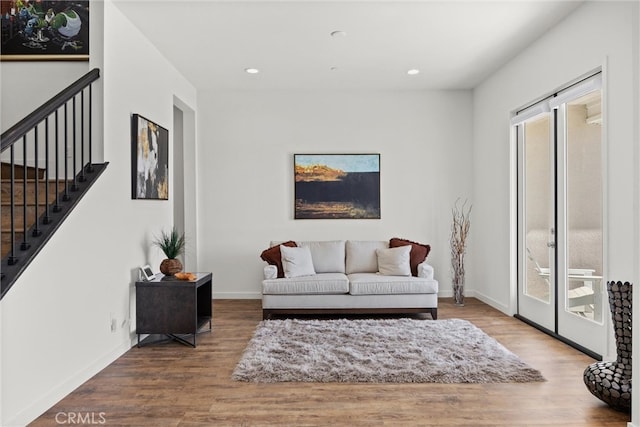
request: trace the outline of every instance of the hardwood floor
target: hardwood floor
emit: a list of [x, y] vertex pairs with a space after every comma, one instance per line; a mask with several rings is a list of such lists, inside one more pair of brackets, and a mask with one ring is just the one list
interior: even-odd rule
[[51, 426], [68, 419], [69, 414], [92, 415], [94, 424], [129, 426], [260, 426], [264, 425], [297, 426], [340, 425], [359, 426], [387, 425], [396, 426], [626, 426], [629, 415], [611, 409], [590, 394], [583, 383], [582, 372], [593, 360], [568, 346], [472, 298], [468, 298], [466, 307], [456, 308], [448, 298], [440, 299], [439, 318], [463, 318], [471, 321], [541, 372], [548, 381], [541, 383], [511, 384], [396, 384], [302, 383], [254, 384], [231, 381], [230, 376], [257, 324], [261, 319], [260, 300], [214, 300], [213, 332], [199, 335], [197, 348], [193, 349], [174, 342], [132, 349], [34, 421], [31, 426]]

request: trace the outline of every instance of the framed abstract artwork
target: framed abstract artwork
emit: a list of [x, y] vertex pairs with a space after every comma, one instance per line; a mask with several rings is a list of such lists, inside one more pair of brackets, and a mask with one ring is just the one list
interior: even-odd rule
[[294, 219], [380, 219], [380, 154], [294, 154], [294, 180], [295, 196]]
[[0, 0], [0, 19], [1, 25], [0, 60], [4, 61], [47, 60], [89, 60], [89, 1], [37, 0], [20, 0], [16, 1]]
[[151, 199], [168, 200], [168, 181], [169, 177], [168, 148], [169, 134], [168, 130], [138, 114], [133, 114], [131, 127], [132, 149], [132, 199]]

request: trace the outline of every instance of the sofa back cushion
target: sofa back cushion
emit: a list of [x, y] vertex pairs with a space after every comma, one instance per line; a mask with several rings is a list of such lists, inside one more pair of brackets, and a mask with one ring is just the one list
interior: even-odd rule
[[389, 247], [388, 242], [386, 241], [356, 241], [348, 240], [346, 243], [346, 274], [359, 273], [373, 273], [378, 272], [377, 249], [384, 249]]
[[345, 241], [340, 240], [338, 241], [300, 241], [296, 242], [298, 247], [308, 247], [310, 251], [316, 273], [345, 273]]

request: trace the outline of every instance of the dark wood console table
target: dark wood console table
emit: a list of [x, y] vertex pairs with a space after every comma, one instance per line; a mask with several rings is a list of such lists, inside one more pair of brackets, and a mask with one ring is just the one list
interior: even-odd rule
[[[212, 310], [212, 273], [196, 273], [196, 281], [187, 281], [159, 274], [151, 281], [136, 281], [136, 330], [139, 348], [141, 344], [140, 338], [141, 334], [162, 334], [184, 344], [196, 347], [196, 338], [198, 331], [208, 323], [211, 332]], [[185, 340], [184, 335], [192, 336], [192, 341]]]

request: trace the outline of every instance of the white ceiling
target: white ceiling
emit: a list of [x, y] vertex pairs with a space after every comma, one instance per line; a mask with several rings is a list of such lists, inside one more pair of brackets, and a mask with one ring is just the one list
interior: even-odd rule
[[[581, 1], [481, 1], [298, 1], [142, 0], [115, 0], [116, 5], [154, 44], [198, 90], [219, 89], [370, 89], [382, 90], [471, 89], [581, 5]], [[250, 75], [243, 71], [249, 67], [259, 68], [260, 74]], [[347, 32], [345, 37], [331, 37], [330, 33], [336, 30]], [[410, 68], [419, 68], [420, 74], [413, 76], [406, 75]]]

